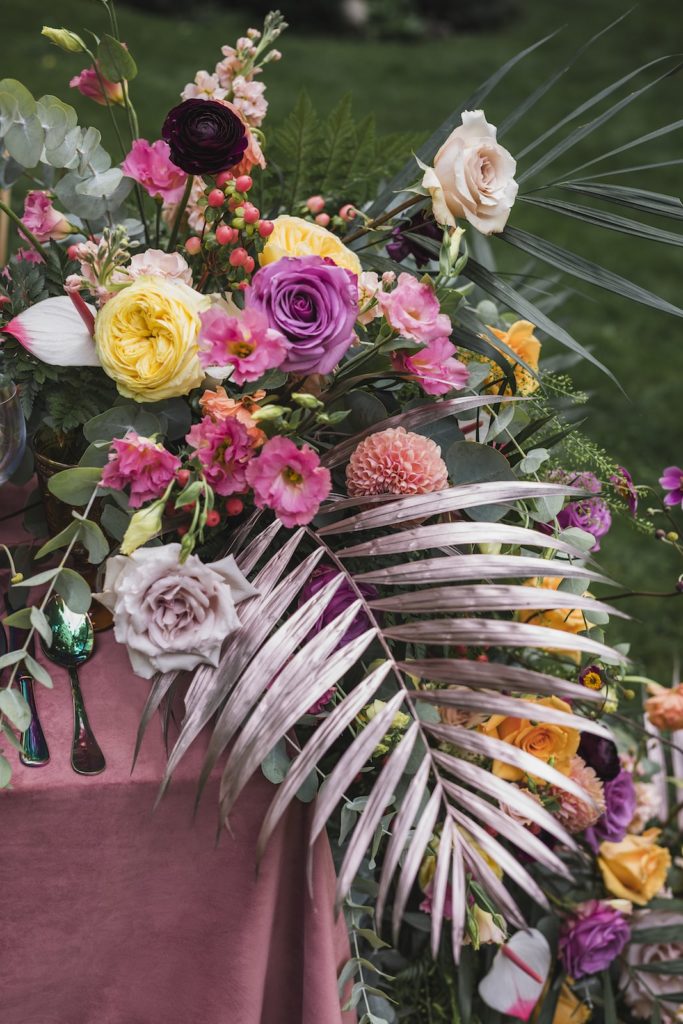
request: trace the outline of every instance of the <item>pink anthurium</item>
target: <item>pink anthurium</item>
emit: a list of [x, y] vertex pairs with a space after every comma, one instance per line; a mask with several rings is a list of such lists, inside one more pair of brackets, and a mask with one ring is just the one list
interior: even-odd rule
[[86, 324], [83, 313], [88, 313], [94, 323], [95, 308], [83, 303], [84, 310], [79, 310], [68, 295], [43, 300], [28, 308], [14, 318], [4, 327], [4, 331], [12, 336], [37, 359], [50, 365], [65, 366], [95, 366], [100, 364], [92, 333]]
[[524, 1021], [528, 1021], [542, 993], [550, 969], [551, 955], [549, 944], [541, 932], [535, 929], [517, 932], [507, 943], [501, 946], [488, 973], [479, 984], [479, 993], [483, 1001], [493, 1009]]

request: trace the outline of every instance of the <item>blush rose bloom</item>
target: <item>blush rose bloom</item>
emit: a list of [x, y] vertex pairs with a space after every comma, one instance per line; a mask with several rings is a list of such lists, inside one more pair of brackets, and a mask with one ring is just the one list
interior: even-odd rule
[[462, 112], [462, 125], [455, 129], [436, 154], [433, 167], [426, 168], [421, 184], [431, 193], [434, 215], [439, 224], [455, 227], [456, 218], [464, 218], [483, 234], [488, 235], [504, 230], [519, 187], [514, 179], [517, 164], [510, 153], [496, 142], [496, 127], [488, 123], [482, 110]]
[[207, 565], [191, 554], [183, 564], [179, 563], [180, 544], [170, 544], [151, 548], [139, 548], [131, 557], [115, 556], [107, 561], [103, 592], [96, 598], [113, 612], [115, 637], [118, 642], [126, 645], [133, 670], [143, 678], [150, 678], [157, 672], [191, 670], [203, 663], [217, 666], [224, 640], [241, 627], [235, 605], [258, 593], [239, 570], [232, 556]]
[[651, 828], [639, 835], [628, 835], [619, 842], [603, 842], [599, 847], [598, 865], [602, 873], [604, 885], [608, 892], [617, 897], [639, 905], [645, 905], [657, 894], [664, 884], [671, 862], [671, 856], [668, 850], [656, 844], [661, 829]]

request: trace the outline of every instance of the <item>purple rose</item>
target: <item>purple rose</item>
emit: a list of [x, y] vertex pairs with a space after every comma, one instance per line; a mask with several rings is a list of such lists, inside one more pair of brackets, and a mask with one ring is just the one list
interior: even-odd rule
[[602, 901], [592, 900], [577, 907], [577, 914], [564, 928], [559, 941], [559, 953], [568, 974], [576, 980], [605, 970], [621, 952], [631, 936], [629, 925], [623, 914]]
[[577, 753], [595, 772], [602, 781], [606, 782], [615, 778], [621, 770], [621, 766], [617, 749], [613, 741], [584, 731], [582, 735]]
[[[358, 596], [348, 581], [344, 579], [312, 628], [309, 637], [319, 632], [354, 602]], [[299, 604], [302, 604], [322, 589], [334, 578], [339, 575], [339, 570], [331, 566], [322, 565], [316, 568], [302, 591]], [[340, 648], [370, 628], [371, 624], [364, 612], [360, 611], [353, 620], [339, 643]], [[365, 599], [372, 600], [378, 596], [378, 592], [374, 586], [360, 583], [358, 588]]]
[[239, 163], [248, 145], [246, 130], [238, 115], [228, 105], [212, 100], [188, 99], [171, 109], [163, 124], [162, 137], [169, 145], [171, 162], [190, 175], [216, 174]]
[[568, 503], [557, 516], [558, 523], [562, 529], [570, 527], [577, 527], [593, 535], [595, 542], [591, 550], [597, 552], [600, 548], [600, 538], [607, 534], [611, 527], [612, 519], [610, 511], [605, 501], [598, 496]]
[[412, 254], [418, 269], [430, 260], [435, 258], [434, 253], [421, 244], [417, 236], [421, 236], [441, 243], [443, 231], [436, 223], [432, 215], [426, 216], [424, 211], [419, 211], [413, 217], [397, 226], [392, 230], [392, 239], [386, 245], [387, 252], [391, 258], [397, 262], [401, 262]]
[[627, 829], [634, 816], [637, 802], [636, 793], [631, 773], [622, 769], [616, 777], [606, 782], [604, 786], [605, 810], [594, 826], [587, 829], [584, 836], [596, 853], [601, 842], [605, 841], [614, 842], [620, 842], [626, 834]]
[[331, 373], [354, 340], [354, 326], [358, 311], [358, 284], [356, 275], [319, 256], [311, 255], [300, 257], [284, 257], [260, 269], [254, 278], [252, 287], [247, 294], [247, 306], [261, 310], [266, 314], [270, 326], [283, 334], [292, 346], [281, 366], [282, 370], [296, 374]]

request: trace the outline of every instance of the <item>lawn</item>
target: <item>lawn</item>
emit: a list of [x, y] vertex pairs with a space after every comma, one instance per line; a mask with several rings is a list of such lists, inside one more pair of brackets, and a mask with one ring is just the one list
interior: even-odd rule
[[[577, 0], [570, 6], [545, 0], [526, 0], [519, 18], [497, 33], [465, 34], [429, 41], [383, 43], [355, 38], [302, 35], [293, 27], [282, 42], [284, 61], [268, 69], [269, 128], [279, 122], [304, 88], [324, 113], [346, 92], [352, 93], [358, 116], [374, 110], [381, 131], [428, 131], [509, 56], [567, 22], [560, 33], [524, 61], [486, 103], [487, 116], [495, 123], [566, 60], [583, 41], [626, 10], [626, 0]], [[654, 486], [662, 466], [683, 461], [681, 399], [683, 355], [681, 321], [583, 285], [562, 311], [571, 332], [616, 373], [628, 397], [589, 364], [577, 369], [579, 383], [594, 393], [588, 432], [629, 467], [636, 481]], [[119, 11], [122, 32], [143, 70], [133, 89], [144, 136], [156, 139], [165, 111], [176, 102], [180, 88], [199, 69], [214, 65], [221, 44], [232, 42], [249, 24], [249, 15], [187, 5], [191, 15], [171, 20], [122, 7]], [[662, 55], [683, 50], [683, 33], [678, 0], [662, 0], [656, 5], [643, 5], [588, 51], [577, 66], [511, 132], [505, 142], [513, 153], [603, 85]], [[50, 4], [13, 5], [4, 11], [3, 75], [21, 78], [36, 95], [55, 92], [78, 106], [83, 122], [95, 124], [109, 138], [105, 114], [68, 89], [68, 79], [82, 67], [80, 59], [51, 48], [39, 34], [43, 23], [63, 25], [77, 31], [106, 31], [104, 9], [92, 0], [63, 0], [57, 10]], [[683, 263], [680, 249], [592, 228], [520, 204], [514, 213], [514, 223], [571, 248], [679, 304]], [[600, 555], [604, 567], [625, 586], [640, 590], [672, 590], [679, 570], [671, 549], [619, 522]], [[565, 158], [559, 169], [567, 169], [680, 117], [680, 76], [661, 82]], [[635, 641], [635, 651], [650, 672], [668, 677], [683, 625], [683, 598], [657, 602], [645, 599], [631, 602], [630, 611], [648, 622], [626, 627]], [[622, 167], [680, 156], [679, 132], [615, 158]], [[641, 173], [635, 183], [627, 177], [617, 180], [676, 195], [680, 192], [677, 166]], [[653, 67], [635, 82], [640, 86], [660, 72]]]

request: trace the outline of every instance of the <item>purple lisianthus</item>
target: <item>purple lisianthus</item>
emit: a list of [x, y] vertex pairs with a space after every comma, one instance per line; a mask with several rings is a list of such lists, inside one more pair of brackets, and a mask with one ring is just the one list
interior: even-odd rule
[[[311, 630], [309, 637], [317, 634], [355, 601], [357, 596], [355, 591], [348, 581], [344, 580], [337, 589]], [[299, 603], [301, 605], [322, 589], [334, 578], [339, 575], [339, 570], [331, 566], [322, 565], [316, 568], [302, 591]], [[339, 648], [355, 639], [370, 627], [370, 623], [365, 613], [361, 610], [353, 620], [339, 643]], [[362, 583], [357, 586], [363, 597], [370, 600], [377, 597], [378, 592], [374, 586]]]
[[577, 527], [592, 535], [596, 539], [591, 551], [598, 551], [600, 547], [600, 540], [611, 529], [612, 519], [610, 511], [605, 501], [599, 497], [592, 497], [569, 503], [560, 511], [557, 517], [558, 523], [562, 529], [570, 527]]
[[632, 515], [635, 516], [638, 508], [638, 494], [631, 475], [629, 471], [624, 467], [618, 467], [617, 472], [609, 478], [610, 482], [619, 495], [625, 500]]
[[410, 255], [412, 255], [418, 268], [435, 258], [434, 254], [426, 247], [422, 245], [416, 235], [441, 242], [443, 234], [442, 230], [436, 223], [432, 215], [427, 218], [424, 211], [420, 211], [408, 220], [395, 227], [392, 232], [392, 238], [386, 245], [387, 252], [392, 259], [400, 263]]
[[576, 980], [605, 970], [622, 951], [630, 937], [630, 928], [628, 922], [622, 913], [605, 903], [593, 899], [579, 906], [575, 917], [565, 925], [559, 941], [559, 955], [568, 974]]
[[621, 772], [621, 766], [617, 749], [613, 741], [587, 732], [582, 732], [579, 747], [577, 753], [594, 771], [603, 782], [607, 782], [615, 778]]
[[229, 105], [216, 101], [191, 98], [172, 108], [167, 115], [162, 128], [162, 139], [169, 144], [171, 162], [190, 175], [216, 174], [232, 167], [240, 162], [248, 145], [246, 129], [240, 118]]
[[637, 802], [636, 793], [631, 773], [622, 769], [614, 778], [606, 782], [604, 786], [605, 810], [594, 826], [587, 829], [584, 836], [596, 853], [602, 841], [620, 842], [626, 834], [627, 829], [634, 816]]
[[659, 480], [661, 486], [667, 493], [664, 498], [664, 504], [668, 506], [674, 506], [680, 504], [683, 509], [683, 469], [676, 466], [671, 466], [663, 469], [663, 474]]
[[358, 281], [356, 275], [328, 260], [315, 255], [298, 257], [284, 257], [261, 268], [255, 276], [246, 298], [246, 307], [259, 309], [266, 314], [270, 326], [283, 334], [291, 346], [281, 366], [282, 370], [296, 374], [331, 373], [354, 340], [354, 326], [358, 313]]

